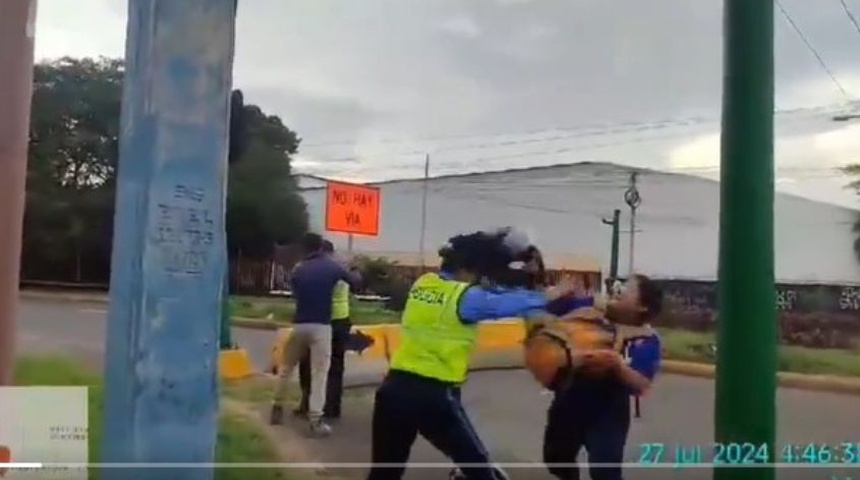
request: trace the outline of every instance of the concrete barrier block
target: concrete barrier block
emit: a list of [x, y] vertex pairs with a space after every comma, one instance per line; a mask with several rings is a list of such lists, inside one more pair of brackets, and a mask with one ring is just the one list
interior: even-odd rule
[[220, 378], [223, 380], [235, 380], [247, 378], [254, 375], [254, 369], [249, 355], [247, 351], [243, 349], [233, 349], [229, 350], [223, 350], [219, 352], [219, 358], [218, 365]]

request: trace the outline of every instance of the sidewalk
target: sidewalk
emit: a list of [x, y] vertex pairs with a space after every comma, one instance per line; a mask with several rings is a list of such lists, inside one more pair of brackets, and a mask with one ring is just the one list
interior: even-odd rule
[[[463, 390], [463, 403], [494, 462], [519, 465], [504, 468], [512, 480], [551, 479], [541, 464], [542, 438], [550, 396], [541, 390], [528, 373], [521, 370], [473, 372]], [[670, 446], [697, 447], [707, 450], [713, 439], [714, 382], [709, 377], [714, 367], [698, 366], [701, 372], [661, 376], [655, 389], [642, 402], [642, 417], [634, 420], [625, 454], [625, 461], [633, 465], [640, 459], [643, 444], [657, 442]], [[851, 413], [856, 411], [856, 397], [849, 395], [793, 388], [780, 388], [777, 395], [779, 446], [812, 441], [836, 445], [860, 431], [860, 417]], [[371, 436], [372, 387], [365, 387], [358, 396], [354, 390], [344, 402], [344, 418], [335, 428], [332, 437], [320, 440], [305, 438], [306, 424], [289, 417], [284, 426], [267, 427], [272, 436], [289, 445], [299, 444], [307, 457], [290, 461], [326, 464], [337, 462], [363, 463], [369, 461]], [[404, 478], [408, 480], [446, 479], [449, 466], [448, 460], [420, 438], [412, 449], [411, 463], [443, 463], [441, 470], [411, 466]], [[631, 468], [625, 477], [640, 480], [711, 479], [711, 470], [706, 468]], [[381, 379], [385, 370], [384, 361], [350, 355], [347, 368], [348, 385], [368, 384]], [[338, 469], [329, 465], [326, 474], [353, 480], [363, 479], [367, 468]], [[808, 480], [808, 472], [801, 469], [780, 472], [780, 480]], [[492, 357], [484, 357], [479, 366], [501, 366], [505, 361], [504, 354]], [[835, 466], [833, 474], [849, 477], [851, 472]], [[260, 406], [260, 419], [267, 420], [266, 406]]]
[[[301, 444], [300, 452], [307, 458], [300, 459], [290, 458], [292, 462], [319, 463], [327, 476], [348, 480], [364, 480], [368, 469], [362, 465], [370, 461], [371, 449], [371, 419], [375, 384], [381, 380], [387, 367], [385, 362], [363, 359], [357, 356], [349, 356], [348, 361], [346, 385], [350, 391], [344, 398], [342, 419], [333, 425], [334, 432], [330, 438], [317, 439], [306, 436], [307, 422], [287, 415], [282, 426], [268, 426], [270, 434], [282, 444], [292, 445]], [[453, 466], [448, 459], [423, 439], [419, 437], [412, 449], [409, 463], [438, 463], [440, 467], [412, 466], [406, 470], [405, 480], [444, 480]], [[541, 465], [533, 469], [513, 469], [507, 472], [511, 480], [551, 479]], [[529, 462], [536, 459], [491, 450], [493, 461], [518, 463]], [[267, 420], [269, 411], [267, 405], [260, 407], [261, 420]], [[470, 410], [470, 400], [467, 396], [464, 400], [466, 411]], [[341, 467], [334, 467], [335, 463], [348, 464]]]

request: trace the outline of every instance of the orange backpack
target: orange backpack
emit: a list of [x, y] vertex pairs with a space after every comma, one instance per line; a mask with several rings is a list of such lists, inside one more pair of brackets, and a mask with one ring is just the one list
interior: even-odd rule
[[[600, 312], [594, 309], [583, 309], [582, 314], [573, 318], [548, 320], [531, 325], [524, 341], [524, 365], [544, 388], [552, 389], [559, 379], [559, 372], [570, 372], [576, 367], [573, 355], [575, 351], [615, 348], [617, 337], [614, 325], [603, 318]], [[592, 372], [599, 375], [599, 371]]]

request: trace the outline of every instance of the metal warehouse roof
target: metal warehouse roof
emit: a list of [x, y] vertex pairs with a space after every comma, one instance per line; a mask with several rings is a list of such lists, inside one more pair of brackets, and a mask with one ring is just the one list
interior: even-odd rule
[[[605, 268], [608, 264], [609, 228], [599, 222], [617, 208], [622, 210], [621, 271], [626, 271], [628, 262], [628, 210], [622, 199], [629, 173], [638, 172], [642, 204], [637, 214], [635, 269], [665, 277], [713, 280], [716, 275], [719, 222], [719, 182], [701, 177], [604, 163], [581, 162], [532, 168], [432, 177], [426, 182], [428, 193], [426, 243], [429, 252], [453, 233], [501, 225], [513, 225], [529, 228], [549, 258], [561, 263], [566, 257], [593, 258]], [[775, 197], [776, 271], [778, 280], [795, 282], [860, 283], [860, 267], [853, 251], [854, 234], [852, 228], [859, 215], [856, 210], [778, 192]], [[382, 188], [382, 228], [379, 238], [355, 237], [354, 244], [357, 251], [418, 252], [423, 178], [411, 178], [371, 183]], [[317, 185], [302, 189], [314, 227], [321, 230], [325, 199], [323, 178], [316, 177]]]

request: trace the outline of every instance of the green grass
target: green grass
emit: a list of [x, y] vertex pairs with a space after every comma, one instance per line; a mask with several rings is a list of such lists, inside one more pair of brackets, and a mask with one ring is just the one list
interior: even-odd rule
[[[240, 296], [236, 296], [231, 299], [230, 309], [232, 317], [259, 319], [269, 319], [282, 323], [290, 323], [295, 310], [295, 305], [292, 299], [286, 298], [263, 298]], [[350, 309], [352, 323], [358, 325], [369, 325], [385, 323], [398, 323], [400, 319], [400, 314], [385, 309], [381, 302], [370, 302], [353, 300]]]
[[[89, 454], [91, 462], [98, 462], [103, 426], [103, 412], [104, 390], [100, 377], [79, 364], [61, 357], [25, 357], [17, 360], [16, 367], [16, 384], [24, 386], [46, 385], [61, 386], [89, 386]], [[237, 413], [227, 412], [221, 415], [217, 440], [216, 455], [216, 463], [260, 463], [280, 461], [276, 448], [272, 445], [254, 422]], [[264, 480], [283, 480], [287, 478], [280, 468], [245, 470], [227, 468], [216, 469], [215, 480], [242, 480], [249, 477]], [[90, 478], [98, 478], [98, 472], [91, 469]]]
[[[779, 371], [802, 373], [853, 376], [860, 376], [860, 349], [847, 350], [833, 349], [816, 349], [782, 345], [779, 349]], [[712, 333], [701, 333], [677, 329], [659, 328], [663, 340], [664, 352], [666, 359], [712, 364], [714, 360], [707, 346], [716, 342]], [[231, 299], [231, 312], [234, 317], [262, 319], [270, 317], [277, 322], [289, 323], [294, 311], [294, 301], [286, 298], [262, 298], [238, 296]], [[399, 314], [385, 309], [381, 302], [367, 302], [353, 301], [351, 306], [352, 322], [357, 325], [367, 325], [399, 322]]]
[[[255, 421], [238, 414], [226, 413], [221, 415], [216, 450], [216, 463], [255, 463], [276, 462], [280, 461], [277, 450], [260, 430]], [[247, 478], [252, 478], [264, 480], [284, 480], [288, 478], [282, 469], [276, 468], [258, 468], [252, 469], [220, 468], [215, 471], [215, 480], [243, 480]]]
[[[853, 376], [860, 376], [860, 350], [856, 349], [849, 350], [837, 349], [817, 349], [784, 345], [779, 347], [778, 356], [778, 367], [780, 371], [809, 374]], [[681, 330], [659, 328], [663, 344], [665, 357], [669, 359], [705, 363], [713, 363], [714, 359], [708, 352], [708, 345], [715, 343], [715, 335], [707, 333], [699, 333]]]

